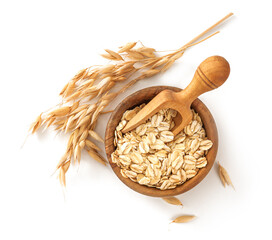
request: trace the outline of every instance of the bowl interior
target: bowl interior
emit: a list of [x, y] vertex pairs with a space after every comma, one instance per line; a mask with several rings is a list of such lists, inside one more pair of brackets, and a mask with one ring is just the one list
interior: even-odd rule
[[106, 128], [105, 139], [105, 148], [108, 160], [113, 170], [120, 180], [129, 187], [134, 190], [142, 194], [155, 197], [166, 197], [178, 195], [183, 193], [189, 190], [201, 182], [208, 173], [213, 165], [216, 157], [218, 146], [218, 137], [216, 125], [214, 120], [210, 112], [203, 102], [198, 99], [194, 101], [191, 107], [199, 114], [202, 120], [208, 138], [213, 142], [213, 146], [209, 151], [206, 157], [207, 159], [207, 163], [206, 167], [199, 170], [196, 176], [186, 181], [184, 184], [180, 185], [173, 189], [167, 190], [162, 190], [150, 187], [145, 186], [132, 181], [128, 178], [124, 178], [120, 172], [120, 168], [116, 164], [112, 162], [111, 157], [112, 152], [116, 149], [113, 143], [114, 139], [114, 134], [115, 130], [121, 119], [123, 114], [126, 110], [131, 109], [143, 103], [147, 103], [159, 93], [163, 90], [168, 89], [174, 91], [181, 91], [182, 89], [174, 87], [164, 86], [156, 86], [143, 89], [134, 93], [126, 98], [116, 107], [109, 120]]

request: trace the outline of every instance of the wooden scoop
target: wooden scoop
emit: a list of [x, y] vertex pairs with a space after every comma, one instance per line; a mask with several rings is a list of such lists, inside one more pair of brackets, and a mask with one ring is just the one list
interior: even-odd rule
[[229, 75], [230, 71], [230, 67], [228, 62], [223, 57], [219, 56], [211, 56], [202, 62], [197, 69], [193, 78], [190, 84], [183, 90], [179, 92], [174, 92], [170, 90], [165, 90], [161, 92], [154, 98], [140, 111], [130, 120], [122, 131], [124, 133], [134, 129], [135, 128], [146, 121], [149, 118], [155, 114], [160, 110], [170, 108], [176, 110], [179, 114], [174, 118], [175, 126], [173, 130], [174, 135], [178, 134], [185, 126], [189, 124], [192, 119], [192, 115], [190, 107], [193, 101], [199, 96], [204, 93], [217, 88], [223, 84], [227, 79]]

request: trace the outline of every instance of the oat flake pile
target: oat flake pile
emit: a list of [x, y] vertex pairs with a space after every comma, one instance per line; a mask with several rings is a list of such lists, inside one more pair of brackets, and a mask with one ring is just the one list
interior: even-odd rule
[[112, 161], [119, 166], [122, 176], [140, 184], [151, 187], [155, 187], [161, 190], [172, 189], [188, 180], [196, 175], [199, 169], [207, 165], [206, 155], [208, 150], [212, 147], [212, 142], [206, 138], [206, 134], [200, 116], [192, 110], [193, 114], [193, 119], [189, 125], [175, 137], [171, 130], [175, 125], [173, 119], [178, 113], [174, 110], [170, 109], [162, 110], [153, 116], [143, 124], [139, 126], [134, 130], [122, 135], [121, 131], [125, 126], [129, 120], [137, 114], [144, 105], [144, 104], [131, 110], [126, 111], [123, 115], [121, 121], [116, 129], [114, 143], [117, 149], [111, 154]]

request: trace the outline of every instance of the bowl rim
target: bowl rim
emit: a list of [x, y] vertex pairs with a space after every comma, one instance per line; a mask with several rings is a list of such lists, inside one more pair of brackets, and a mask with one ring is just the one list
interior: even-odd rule
[[[106, 127], [105, 136], [105, 149], [108, 160], [112, 169], [117, 177], [126, 185], [133, 190], [137, 192], [148, 196], [157, 197], [166, 197], [175, 196], [183, 193], [188, 191], [200, 183], [204, 179], [211, 169], [214, 163], [217, 154], [218, 146], [218, 134], [216, 124], [213, 117], [211, 113], [207, 107], [202, 101], [197, 98], [192, 104], [191, 106], [200, 116], [202, 120], [206, 133], [207, 137], [213, 142], [213, 145], [206, 156], [208, 162], [205, 168], [200, 169], [195, 177], [189, 180], [173, 189], [163, 190], [142, 185], [129, 179], [122, 176], [120, 172], [120, 168], [116, 164], [112, 162], [111, 155], [115, 148], [113, 143], [114, 137], [114, 132], [117, 125], [120, 121], [123, 114], [126, 110], [131, 109], [145, 102], [149, 101], [161, 91], [167, 89], [174, 91], [182, 91], [182, 89], [180, 88], [168, 86], [155, 86], [151, 87], [144, 88], [135, 92], [128, 96], [119, 103], [111, 114]], [[138, 98], [139, 96], [144, 97], [149, 96], [148, 99]], [[133, 99], [135, 101], [130, 101]]]

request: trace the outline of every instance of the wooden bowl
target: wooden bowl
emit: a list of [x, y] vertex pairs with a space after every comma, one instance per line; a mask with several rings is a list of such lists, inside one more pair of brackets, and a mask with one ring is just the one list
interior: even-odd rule
[[115, 109], [111, 115], [106, 128], [105, 137], [105, 148], [108, 160], [113, 170], [120, 180], [130, 188], [142, 194], [154, 197], [168, 197], [178, 195], [183, 193], [191, 189], [203, 180], [213, 166], [216, 157], [218, 146], [218, 137], [216, 125], [214, 120], [210, 112], [203, 102], [197, 99], [192, 103], [192, 107], [200, 116], [203, 122], [204, 127], [206, 131], [207, 136], [213, 143], [212, 148], [208, 152], [207, 157], [207, 163], [206, 167], [200, 169], [196, 176], [186, 181], [184, 184], [180, 185], [173, 189], [167, 190], [161, 190], [156, 188], [148, 187], [132, 181], [128, 178], [124, 178], [120, 172], [120, 168], [116, 164], [112, 162], [111, 155], [115, 150], [114, 141], [114, 132], [121, 119], [123, 114], [126, 110], [131, 109], [143, 103], [147, 103], [159, 93], [163, 90], [168, 89], [175, 91], [180, 91], [183, 90], [175, 87], [165, 86], [155, 86], [153, 87], [146, 88], [136, 92], [124, 99]]

